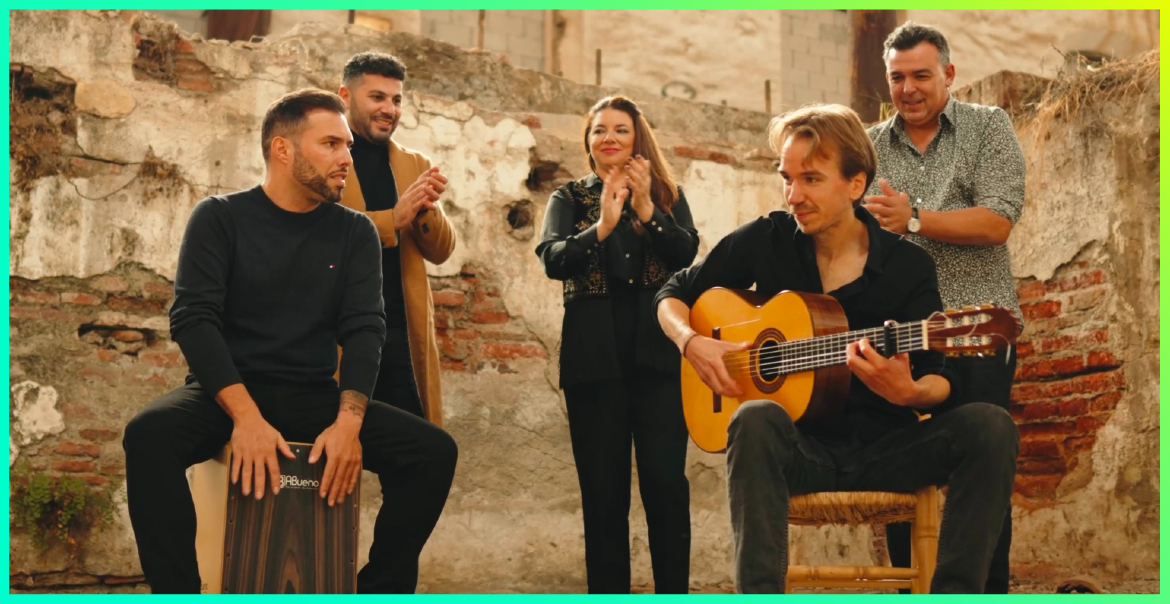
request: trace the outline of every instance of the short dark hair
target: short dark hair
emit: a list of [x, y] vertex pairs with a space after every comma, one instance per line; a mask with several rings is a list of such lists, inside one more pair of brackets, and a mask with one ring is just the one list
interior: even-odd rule
[[950, 50], [946, 37], [935, 27], [908, 21], [897, 28], [885, 39], [882, 59], [888, 62], [890, 49], [894, 49], [902, 51], [909, 50], [923, 42], [931, 43], [939, 51], [940, 63], [944, 66], [950, 63]]
[[386, 53], [369, 51], [355, 55], [348, 60], [343, 69], [342, 81], [347, 87], [357, 77], [369, 74], [395, 79], [405, 82], [406, 76], [406, 67], [396, 56]]
[[330, 110], [345, 116], [346, 106], [343, 100], [336, 94], [325, 90], [307, 88], [285, 94], [270, 105], [265, 113], [261, 133], [262, 152], [265, 162], [269, 161], [270, 147], [273, 139], [278, 136], [290, 138], [300, 133], [304, 128], [308, 114], [314, 110]]

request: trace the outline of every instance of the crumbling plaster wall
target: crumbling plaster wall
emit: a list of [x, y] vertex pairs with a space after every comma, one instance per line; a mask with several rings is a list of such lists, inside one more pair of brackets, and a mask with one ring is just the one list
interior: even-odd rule
[[1159, 46], [1160, 37], [1159, 14], [1157, 10], [907, 10], [902, 12], [903, 19], [936, 26], [947, 36], [956, 68], [955, 86], [967, 85], [1003, 70], [1053, 77], [1066, 65], [1062, 54], [1080, 51], [1095, 51], [1116, 59], [1128, 59]]
[[1159, 408], [1159, 332], [1160, 96], [1157, 88], [1159, 61], [1157, 52], [1134, 58], [1134, 64], [1087, 72], [1054, 85], [1046, 98], [1040, 94], [1051, 81], [1022, 75], [998, 74], [975, 85], [988, 95], [975, 100], [991, 103], [1007, 99], [1016, 113], [1018, 135], [1028, 160], [1025, 209], [1009, 243], [1026, 325], [1013, 396], [1013, 413], [1021, 423], [1022, 445], [1016, 491], [1016, 539], [1012, 553], [1018, 572], [1040, 577], [1080, 575], [1156, 579], [1159, 566]]
[[[24, 448], [15, 440], [10, 453], [44, 470], [79, 473], [96, 484], [119, 476], [120, 429], [143, 403], [180, 383], [185, 367], [177, 347], [167, 336], [165, 312], [179, 244], [189, 210], [203, 196], [252, 186], [264, 173], [257, 141], [262, 111], [280, 94], [305, 85], [336, 89], [342, 64], [351, 54], [374, 47], [394, 51], [410, 65], [411, 74], [398, 141], [428, 153], [452, 179], [444, 204], [460, 235], [455, 257], [432, 270], [444, 349], [445, 422], [462, 446], [461, 466], [443, 517], [423, 556], [421, 583], [423, 590], [582, 590], [584, 576], [578, 491], [554, 361], [561, 313], [560, 284], [546, 279], [533, 251], [546, 199], [556, 185], [585, 173], [581, 115], [593, 101], [612, 92], [510, 67], [494, 58], [404, 34], [380, 35], [365, 29], [306, 24], [263, 44], [191, 41], [163, 22], [130, 13], [89, 12], [12, 13], [13, 63], [23, 108], [41, 107], [43, 115], [17, 115], [10, 211], [14, 378], [37, 380], [61, 393], [65, 429], [59, 441]], [[714, 239], [773, 205], [778, 183], [757, 148], [768, 117], [732, 109], [654, 98], [635, 90], [693, 204], [705, 251]], [[115, 583], [139, 573], [124, 508], [120, 523], [100, 534], [75, 565], [32, 552], [18, 534], [12, 545], [14, 582], [21, 585]], [[726, 581], [726, 566], [703, 563], [728, 556], [719, 456], [693, 460], [691, 472], [706, 492], [696, 496], [696, 517], [709, 519], [696, 532], [696, 581]], [[380, 496], [376, 480], [367, 474], [363, 494], [363, 548], [368, 544]], [[650, 582], [644, 522], [634, 521], [636, 581]], [[52, 43], [45, 35], [80, 41], [67, 47]]]
[[1159, 263], [1159, 95], [1156, 85], [1160, 57], [1155, 53], [1100, 71], [1086, 71], [1055, 82], [1030, 75], [1002, 72], [957, 91], [959, 98], [1003, 107], [1014, 114], [1018, 136], [1027, 160], [1026, 205], [1008, 243], [1026, 328], [1021, 340], [1011, 412], [1021, 427], [1021, 449], [1015, 492], [1014, 574], [1039, 578], [1064, 578], [1078, 574], [1106, 580], [1122, 578], [1156, 580], [1159, 562]]

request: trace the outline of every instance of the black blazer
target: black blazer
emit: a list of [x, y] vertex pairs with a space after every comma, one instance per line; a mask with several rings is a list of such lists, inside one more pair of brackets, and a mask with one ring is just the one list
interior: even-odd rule
[[650, 220], [642, 224], [646, 232], [639, 237], [632, 224], [639, 219], [628, 205], [619, 224], [605, 241], [598, 242], [596, 227], [600, 217], [600, 199], [603, 183], [595, 173], [563, 185], [551, 195], [546, 211], [541, 240], [536, 249], [548, 277], [563, 281], [565, 310], [560, 349], [560, 386], [619, 378], [623, 375], [617, 357], [617, 344], [610, 291], [613, 286], [634, 292], [637, 306], [636, 365], [675, 377], [679, 370], [680, 356], [676, 346], [666, 337], [658, 324], [654, 304], [655, 295], [674, 273], [690, 265], [697, 254], [699, 240], [687, 202], [680, 187], [678, 200], [669, 215], [656, 207]]

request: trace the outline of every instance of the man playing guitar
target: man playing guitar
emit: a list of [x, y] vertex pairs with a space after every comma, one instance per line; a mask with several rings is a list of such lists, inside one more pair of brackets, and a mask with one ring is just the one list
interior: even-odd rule
[[[884, 357], [868, 338], [847, 346], [844, 361], [853, 375], [840, 421], [797, 426], [782, 406], [767, 400], [746, 401], [734, 412], [727, 430], [727, 480], [735, 553], [737, 590], [744, 593], [783, 593], [787, 567], [787, 510], [790, 495], [824, 491], [914, 491], [927, 485], [949, 485], [939, 544], [938, 564], [930, 589], [935, 593], [981, 593], [1014, 480], [1018, 433], [1009, 413], [994, 405], [975, 403], [920, 423], [915, 409], [927, 410], [959, 391], [956, 377], [939, 352], [926, 349]], [[829, 295], [841, 305], [850, 330], [879, 327], [888, 319], [900, 323], [926, 320], [942, 310], [934, 264], [925, 250], [881, 226], [859, 203], [875, 176], [875, 149], [855, 112], [838, 104], [806, 107], [772, 120], [768, 141], [781, 158], [779, 167], [790, 212], [775, 212], [742, 226], [721, 240], [704, 260], [676, 274], [656, 297], [658, 320], [705, 384], [719, 396], [736, 399], [745, 394], [729, 358], [750, 346], [700, 335], [691, 325], [690, 309], [704, 292], [716, 287], [746, 289], [754, 285], [757, 294], [767, 299], [785, 290]]]

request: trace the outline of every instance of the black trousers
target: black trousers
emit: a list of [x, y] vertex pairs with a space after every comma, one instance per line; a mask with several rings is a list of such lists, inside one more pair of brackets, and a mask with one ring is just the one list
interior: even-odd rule
[[[949, 358], [947, 363], [953, 363], [961, 378], [964, 394], [959, 403], [987, 402], [1008, 410], [1016, 365], [1015, 346], [999, 350], [994, 356]], [[1010, 572], [1009, 556], [1012, 537], [1011, 505], [1010, 500], [991, 562], [987, 580], [983, 593], [1006, 594], [1009, 588]], [[887, 545], [891, 562], [895, 566], [909, 567], [911, 556], [911, 525], [907, 522], [886, 525]], [[932, 410], [932, 416], [948, 412], [953, 407]], [[900, 590], [902, 594], [910, 590]]]
[[416, 383], [408, 342], [406, 328], [402, 326], [388, 326], [386, 339], [381, 356], [380, 367], [372, 398], [383, 402], [421, 418], [426, 418]]
[[985, 403], [969, 404], [929, 420], [894, 430], [874, 443], [832, 447], [800, 431], [783, 408], [770, 401], [748, 401], [735, 411], [728, 430], [728, 488], [734, 546], [737, 590], [743, 593], [783, 593], [788, 563], [788, 507], [790, 495], [827, 491], [882, 491], [911, 492], [928, 485], [949, 485], [940, 531], [937, 569], [931, 584], [932, 593], [980, 593], [983, 589], [992, 555], [1011, 496], [1019, 438], [1016, 427], [1007, 411]]
[[[201, 586], [195, 551], [196, 516], [185, 474], [186, 468], [215, 456], [230, 439], [234, 422], [195, 381], [151, 401], [128, 423], [123, 441], [126, 458], [128, 507], [144, 574], [154, 593], [199, 593]], [[439, 427], [377, 401], [370, 401], [358, 436], [363, 448], [363, 468], [378, 474], [383, 489], [383, 504], [377, 515], [369, 561], [358, 574], [359, 593], [413, 593], [417, 583], [418, 557], [443, 509], [454, 474], [458, 451], [452, 438]], [[252, 382], [246, 385], [264, 417], [288, 441], [311, 442], [337, 418], [340, 392], [335, 385], [310, 388]]]
[[685, 474], [688, 435], [682, 411], [679, 379], [660, 376], [644, 375], [627, 379], [569, 386], [565, 388], [572, 445], [582, 496], [588, 593], [630, 593], [631, 581], [629, 534], [629, 513], [631, 490], [631, 442], [634, 448], [641, 497], [645, 509], [656, 593], [687, 593], [689, 582], [690, 543], [689, 484]]

